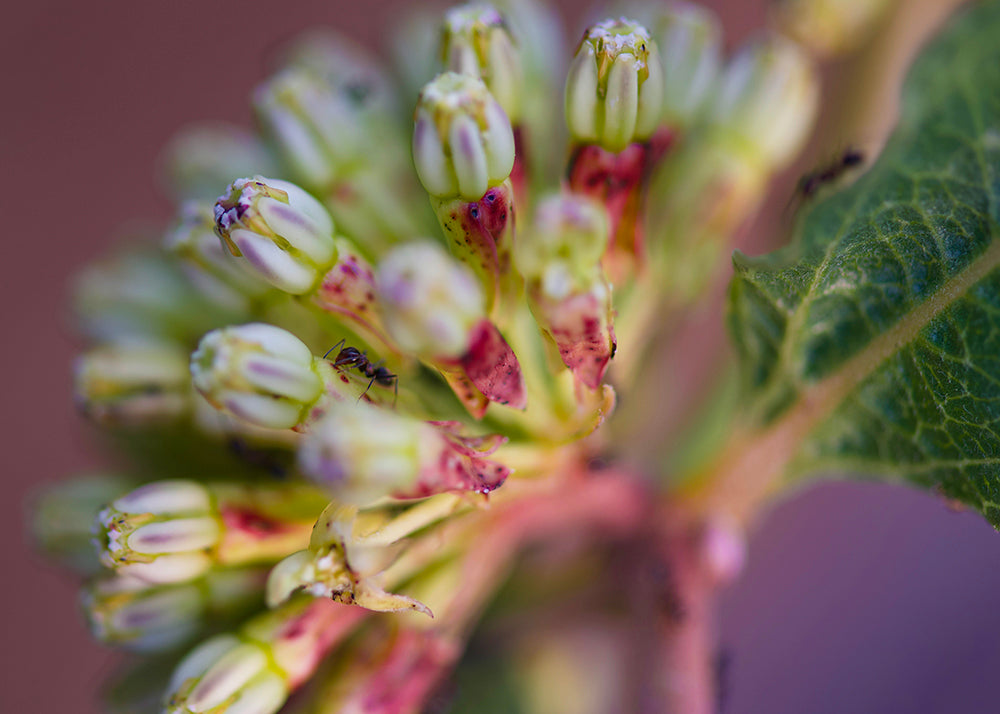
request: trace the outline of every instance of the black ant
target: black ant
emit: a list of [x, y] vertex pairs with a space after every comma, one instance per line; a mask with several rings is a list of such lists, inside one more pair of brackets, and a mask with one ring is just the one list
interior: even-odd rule
[[398, 394], [398, 376], [379, 363], [373, 365], [368, 358], [366, 353], [350, 346], [344, 347], [346, 340], [341, 340], [323, 355], [323, 359], [327, 358], [329, 354], [339, 349], [336, 356], [332, 361], [334, 367], [356, 368], [363, 376], [370, 379], [369, 383], [359, 399], [364, 397], [375, 383], [385, 387], [392, 386], [394, 390], [394, 405]]
[[837, 161], [819, 169], [807, 173], [800, 178], [797, 187], [797, 192], [804, 198], [810, 198], [816, 194], [822, 186], [835, 180], [852, 168], [861, 164], [864, 160], [863, 153], [855, 149], [848, 148]]

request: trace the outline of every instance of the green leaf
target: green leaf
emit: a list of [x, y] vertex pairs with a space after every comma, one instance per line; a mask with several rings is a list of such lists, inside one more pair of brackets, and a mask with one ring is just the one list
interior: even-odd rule
[[730, 325], [741, 360], [743, 377], [753, 396], [752, 418], [764, 431], [782, 429], [791, 474], [855, 472], [885, 479], [905, 479], [977, 507], [997, 528], [1000, 523], [1000, 130], [1000, 2], [988, 2], [961, 14], [921, 56], [906, 82], [901, 122], [877, 163], [850, 187], [816, 203], [802, 221], [793, 245], [759, 259], [735, 254], [736, 275], [731, 290]]

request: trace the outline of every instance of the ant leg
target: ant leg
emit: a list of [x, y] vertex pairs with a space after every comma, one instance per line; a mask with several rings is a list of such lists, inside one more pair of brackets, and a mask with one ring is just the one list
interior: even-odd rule
[[375, 377], [373, 376], [370, 381], [366, 388], [359, 397], [358, 400], [359, 401], [365, 397], [373, 385], [375, 381]]
[[343, 339], [331, 348], [323, 355], [323, 359], [327, 359], [328, 355], [336, 350], [346, 343], [346, 339]]

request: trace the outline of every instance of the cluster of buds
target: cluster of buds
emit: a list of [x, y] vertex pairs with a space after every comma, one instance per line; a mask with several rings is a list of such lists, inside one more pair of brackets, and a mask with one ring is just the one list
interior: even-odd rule
[[[720, 246], [753, 209], [768, 177], [797, 152], [811, 124], [817, 88], [810, 64], [790, 41], [772, 37], [752, 44], [723, 65], [719, 24], [710, 12], [678, 4], [588, 27], [574, 53], [561, 51], [542, 9], [514, 0], [454, 7], [428, 36], [438, 50], [408, 69], [427, 68], [413, 106], [403, 106], [386, 71], [353, 44], [327, 33], [314, 34], [286, 56], [285, 64], [253, 94], [261, 136], [222, 126], [185, 130], [167, 159], [179, 217], [157, 249], [125, 255], [91, 270], [80, 283], [76, 307], [88, 346], [77, 362], [76, 394], [84, 414], [113, 431], [132, 456], [135, 473], [91, 483], [70, 499], [44, 497], [37, 528], [43, 542], [90, 576], [82, 599], [96, 637], [110, 644], [155, 654], [205, 640], [179, 663], [164, 696], [164, 711], [177, 714], [272, 714], [317, 671], [330, 680], [316, 689], [317, 711], [412, 712], [423, 710], [433, 688], [455, 663], [473, 625], [527, 538], [636, 520], [634, 489], [582, 470], [614, 453], [604, 423], [615, 407], [615, 390], [634, 390], [637, 370], [665, 304], [680, 291], [674, 273], [694, 272], [685, 249]], [[546, 156], [568, 156], [561, 185], [539, 185], [557, 173]], [[568, 146], [557, 142], [560, 104], [569, 133]], [[79, 547], [92, 535], [99, 560]], [[320, 664], [335, 649], [337, 667]]]

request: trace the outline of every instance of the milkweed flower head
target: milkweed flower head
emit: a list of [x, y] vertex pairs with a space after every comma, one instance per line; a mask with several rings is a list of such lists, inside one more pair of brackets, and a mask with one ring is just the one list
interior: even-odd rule
[[[453, 7], [418, 41], [429, 53], [405, 66], [404, 76], [426, 71], [412, 102], [377, 59], [332, 32], [311, 33], [284, 55], [284, 63], [252, 93], [258, 133], [218, 124], [187, 128], [170, 146], [166, 164], [179, 215], [160, 245], [114, 256], [85, 272], [74, 303], [86, 347], [77, 361], [75, 392], [80, 409], [128, 456], [121, 473], [81, 482], [70, 499], [51, 492], [40, 503], [36, 527], [41, 543], [89, 576], [82, 600], [94, 634], [108, 644], [161, 656], [172, 665], [156, 699], [166, 713], [271, 714], [311, 680], [317, 711], [419, 712], [459, 658], [473, 625], [525, 544], [622, 528], [641, 509], [642, 489], [594, 465], [615, 460], [616, 402], [629, 406], [657, 330], [657, 306], [685, 304], [689, 284], [672, 280], [675, 263], [723, 247], [722, 233], [753, 212], [766, 179], [798, 150], [812, 121], [817, 85], [810, 63], [789, 40], [764, 37], [723, 63], [718, 21], [707, 11], [686, 6], [636, 6], [638, 19], [616, 16], [590, 25], [575, 48], [565, 48], [549, 10], [528, 1]], [[668, 196], [685, 196], [681, 209], [663, 211]], [[711, 277], [693, 270], [687, 283]]]

